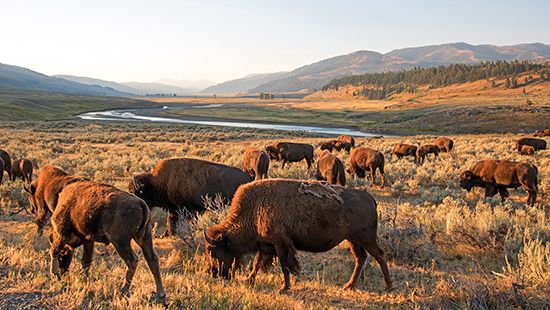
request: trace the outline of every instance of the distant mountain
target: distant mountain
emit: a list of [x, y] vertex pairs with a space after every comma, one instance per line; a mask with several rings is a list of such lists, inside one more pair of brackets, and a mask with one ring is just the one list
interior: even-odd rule
[[145, 94], [139, 90], [120, 83], [87, 77], [83, 77], [68, 75], [56, 75], [53, 77], [56, 77], [75, 82], [88, 85], [95, 85], [112, 88], [118, 91], [136, 95], [140, 95]]
[[186, 88], [158, 83], [152, 82], [153, 83], [139, 82], [125, 82], [121, 84], [138, 90], [140, 95], [151, 94], [179, 94], [177, 95], [196, 93], [198, 90], [191, 88]]
[[0, 87], [5, 87], [15, 89], [22, 89], [64, 93], [85, 95], [108, 96], [130, 96], [130, 93], [119, 91], [110, 87], [106, 87], [98, 85], [89, 85], [67, 80], [62, 78], [49, 76], [21, 67], [9, 65], [0, 63]]
[[358, 51], [350, 54], [333, 57], [308, 65], [298, 68], [277, 78], [250, 89], [249, 93], [268, 92], [288, 92], [305, 90], [310, 91], [320, 88], [334, 78], [350, 75], [408, 69], [415, 67], [427, 67], [460, 63], [477, 63], [483, 61], [510, 60], [526, 60], [541, 61], [550, 59], [550, 46], [541, 43], [523, 44], [508, 46], [480, 45], [473, 45], [465, 43], [452, 43], [439, 45], [399, 49], [383, 54], [371, 51]]
[[208, 87], [213, 85], [214, 83], [208, 80], [198, 80], [194, 81], [185, 79], [178, 80], [168, 79], [162, 79], [157, 81], [157, 83], [159, 83], [167, 85], [175, 86], [188, 89], [191, 89], [197, 92]]
[[211, 86], [201, 91], [201, 93], [211, 94], [236, 93], [245, 93], [254, 88], [262, 84], [284, 77], [289, 72], [276, 72], [278, 73], [251, 74], [239, 79], [232, 80], [222, 83]]

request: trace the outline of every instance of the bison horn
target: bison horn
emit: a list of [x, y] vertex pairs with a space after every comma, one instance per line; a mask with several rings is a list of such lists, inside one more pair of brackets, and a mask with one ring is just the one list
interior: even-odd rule
[[215, 245], [215, 240], [212, 239], [208, 236], [207, 231], [208, 230], [204, 229], [204, 235], [205, 239], [208, 243], [213, 245], [214, 243]]
[[134, 188], [136, 191], [140, 191], [140, 186], [138, 184], [136, 178], [137, 180], [137, 176], [134, 176], [133, 179], [132, 178]]

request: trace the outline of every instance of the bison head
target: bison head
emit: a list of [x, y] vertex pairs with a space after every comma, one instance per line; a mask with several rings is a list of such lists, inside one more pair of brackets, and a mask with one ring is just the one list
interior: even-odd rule
[[280, 160], [279, 149], [275, 147], [270, 145], [266, 145], [265, 148], [266, 151], [271, 161], [272, 160]]
[[30, 211], [32, 214], [36, 214], [37, 212], [37, 203], [35, 197], [36, 189], [37, 185], [35, 180], [29, 187], [25, 186], [24, 185], [24, 190], [27, 192], [29, 204], [30, 206]]
[[469, 191], [477, 184], [477, 180], [478, 178], [474, 173], [469, 170], [463, 172], [460, 176], [460, 187]]
[[211, 229], [208, 231], [204, 230], [206, 252], [210, 257], [210, 266], [213, 277], [220, 275], [227, 280], [231, 277], [231, 269], [235, 266], [238, 259], [232, 252], [230, 248], [231, 243], [226, 235], [221, 232], [216, 232]]
[[143, 173], [141, 174], [135, 175], [129, 183], [128, 188], [129, 192], [143, 199], [148, 203], [150, 203], [151, 194], [150, 183], [150, 179], [151, 173]]

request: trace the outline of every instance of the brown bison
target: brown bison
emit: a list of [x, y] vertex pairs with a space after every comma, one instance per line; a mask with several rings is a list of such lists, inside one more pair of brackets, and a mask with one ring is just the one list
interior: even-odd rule
[[544, 139], [532, 138], [524, 137], [526, 138], [522, 138], [518, 139], [515, 145], [515, 149], [519, 152], [521, 152], [521, 148], [525, 145], [533, 147], [535, 151], [547, 149], [547, 143]]
[[4, 150], [0, 149], [0, 159], [2, 159], [4, 163], [4, 166], [2, 171], [0, 171], [3, 175], [4, 170], [8, 175], [8, 177], [11, 181], [11, 170], [12, 162], [9, 153]]
[[526, 145], [523, 145], [521, 148], [520, 154], [523, 155], [534, 155], [535, 150], [534, 147]]
[[249, 174], [256, 179], [263, 179], [268, 177], [269, 162], [269, 158], [265, 153], [254, 147], [248, 147], [243, 155], [242, 167], [244, 171]]
[[[136, 270], [138, 259], [131, 247], [131, 241], [134, 240], [140, 247], [154, 277], [159, 300], [164, 302], [165, 294], [162, 284], [157, 256], [153, 249], [149, 210], [148, 206], [142, 199], [108, 185], [86, 180], [73, 178], [73, 182], [66, 182], [66, 177], [56, 177], [46, 180], [41, 173], [37, 186], [28, 190], [30, 203], [37, 209], [39, 205], [48, 205], [52, 214], [51, 218], [52, 226], [50, 254], [51, 261], [50, 272], [58, 277], [67, 271], [70, 266], [74, 250], [79, 246], [83, 246], [83, 252], [81, 260], [84, 274], [88, 276], [93, 254], [94, 242], [108, 244], [112, 243], [116, 250], [128, 267], [124, 284], [120, 291], [124, 294], [128, 294], [132, 279]], [[45, 199], [43, 193], [38, 193], [37, 188], [61, 189], [57, 194], [57, 200], [55, 205], [49, 205]]]
[[406, 156], [411, 156], [415, 158], [416, 158], [417, 147], [418, 146], [401, 143], [395, 145], [391, 153], [392, 158], [395, 154], [399, 160], [400, 159]]
[[517, 162], [502, 160], [487, 159], [479, 161], [471, 170], [464, 171], [460, 176], [460, 187], [469, 191], [475, 186], [485, 188], [485, 197], [493, 197], [498, 191], [503, 201], [510, 196], [506, 188], [512, 188], [523, 187], [529, 194], [527, 202], [531, 206], [535, 204], [538, 187], [538, 170], [536, 166], [525, 162]]
[[142, 173], [134, 176], [129, 183], [129, 191], [144, 199], [150, 207], [160, 207], [168, 212], [167, 227], [164, 236], [174, 235], [180, 212], [184, 209], [191, 212], [203, 211], [205, 209], [203, 200], [205, 196], [214, 197], [218, 194], [224, 199], [231, 200], [237, 188], [242, 184], [252, 181], [251, 177], [243, 171], [237, 168], [198, 159], [186, 158], [172, 158], [159, 161], [150, 173]]
[[384, 166], [385, 160], [383, 155], [378, 151], [364, 147], [356, 148], [351, 152], [350, 159], [350, 167], [347, 171], [350, 175], [354, 174], [361, 178], [365, 178], [365, 171], [371, 171], [372, 180], [373, 186], [376, 178], [376, 169], [380, 170], [381, 178], [381, 183], [380, 188], [384, 187], [385, 180], [384, 175]]
[[257, 181], [241, 186], [236, 193], [225, 220], [205, 231], [206, 250], [211, 258], [211, 267], [214, 276], [229, 277], [232, 266], [237, 265], [242, 256], [249, 253], [257, 252], [249, 279], [253, 283], [263, 257], [274, 255], [278, 257], [284, 277], [284, 284], [281, 291], [289, 290], [290, 286], [290, 273], [297, 274], [300, 268], [296, 256], [296, 251], [323, 252], [330, 250], [345, 240], [349, 242], [355, 261], [355, 267], [352, 275], [345, 288], [354, 288], [368, 254], [372, 255], [380, 265], [387, 289], [391, 288], [392, 283], [382, 249], [377, 245], [377, 208], [375, 199], [365, 191], [332, 186], [322, 182], [279, 179]]
[[550, 136], [550, 129], [546, 129], [539, 131], [537, 130], [534, 135], [536, 137], [541, 137]]
[[33, 166], [32, 162], [28, 159], [22, 158], [24, 159], [19, 159], [15, 160], [12, 162], [11, 173], [11, 180], [14, 181], [18, 178], [20, 178], [23, 182], [32, 183]]
[[336, 140], [331, 140], [323, 142], [319, 145], [321, 151], [325, 150], [329, 150], [327, 151], [332, 152], [335, 147], [336, 142], [339, 142]]
[[453, 148], [454, 144], [454, 142], [452, 139], [445, 137], [439, 137], [434, 140], [434, 144], [438, 146], [439, 150], [439, 152], [451, 152]]
[[349, 135], [341, 135], [336, 139], [339, 141], [341, 141], [349, 143], [351, 147], [355, 147], [355, 141], [353, 137]]
[[434, 144], [427, 144], [421, 146], [417, 149], [416, 156], [417, 160], [420, 164], [424, 164], [425, 158], [428, 154], [434, 154], [435, 159], [438, 155], [440, 150], [438, 146]]
[[343, 149], [349, 154], [350, 152], [352, 147], [350, 143], [345, 141], [336, 141], [334, 147], [338, 152], [342, 150]]
[[265, 146], [265, 149], [269, 156], [271, 160], [281, 161], [283, 162], [282, 167], [283, 169], [287, 162], [299, 162], [305, 159], [309, 170], [314, 160], [314, 147], [309, 144], [296, 143], [284, 142], [279, 142], [272, 145]]
[[0, 185], [2, 185], [4, 172], [4, 162], [0, 157]]
[[331, 154], [328, 150], [323, 150], [319, 156], [317, 163], [317, 180], [324, 180], [331, 184], [336, 184], [341, 186], [345, 186], [346, 180], [343, 162], [335, 156]]

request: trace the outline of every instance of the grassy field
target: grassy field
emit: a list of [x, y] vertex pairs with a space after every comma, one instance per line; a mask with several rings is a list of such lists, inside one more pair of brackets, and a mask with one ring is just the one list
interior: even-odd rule
[[[255, 286], [251, 287], [245, 280], [249, 263], [229, 282], [211, 278], [206, 271], [202, 231], [222, 218], [225, 211], [207, 212], [194, 219], [181, 223], [178, 237], [155, 239], [155, 246], [160, 258], [161, 269], [170, 308], [262, 309], [375, 308], [529, 308], [542, 309], [550, 307], [550, 227], [548, 222], [550, 199], [550, 150], [541, 151], [531, 158], [512, 152], [512, 144], [520, 135], [462, 135], [454, 135], [456, 157], [445, 154], [420, 166], [407, 159], [386, 158], [386, 178], [388, 186], [382, 190], [370, 187], [370, 182], [355, 178], [349, 179], [347, 187], [368, 190], [377, 199], [379, 208], [379, 241], [386, 253], [395, 287], [393, 291], [385, 292], [381, 272], [375, 261], [368, 263], [356, 290], [340, 289], [352, 273], [353, 259], [345, 243], [326, 253], [298, 253], [303, 272], [288, 294], [276, 294], [283, 277], [276, 266], [272, 272], [259, 274]], [[188, 126], [68, 122], [42, 123], [3, 123], [0, 148], [10, 151], [12, 156], [33, 158], [40, 166], [51, 164], [70, 172], [125, 189], [130, 177], [135, 173], [150, 169], [159, 159], [177, 156], [197, 157], [240, 167], [242, 151], [249, 145], [260, 146], [275, 140], [290, 140], [318, 144], [323, 138], [294, 133]], [[68, 274], [59, 281], [48, 276], [48, 242], [46, 237], [37, 238], [32, 217], [23, 213], [11, 215], [27, 202], [20, 182], [5, 182], [0, 188], [0, 308], [82, 308], [147, 309], [160, 307], [149, 300], [155, 285], [141, 254], [129, 299], [118, 294], [126, 268], [111, 246], [97, 246], [90, 279], [84, 281], [79, 263], [75, 262]], [[532, 208], [524, 206], [528, 195], [521, 189], [511, 191], [511, 199], [502, 204], [498, 198], [483, 200], [480, 188], [470, 193], [458, 188], [458, 174], [484, 157], [530, 161], [539, 167], [540, 191], [537, 204]], [[358, 140], [358, 144], [378, 149], [387, 155], [396, 142], [425, 143], [432, 140], [433, 136], [417, 135], [407, 137]], [[270, 176], [311, 180], [314, 170], [307, 171], [305, 163], [292, 164], [283, 171], [278, 163], [271, 163]], [[157, 237], [164, 231], [165, 213], [156, 209], [153, 213], [154, 233]], [[337, 155], [348, 165], [348, 155], [343, 152]]]

